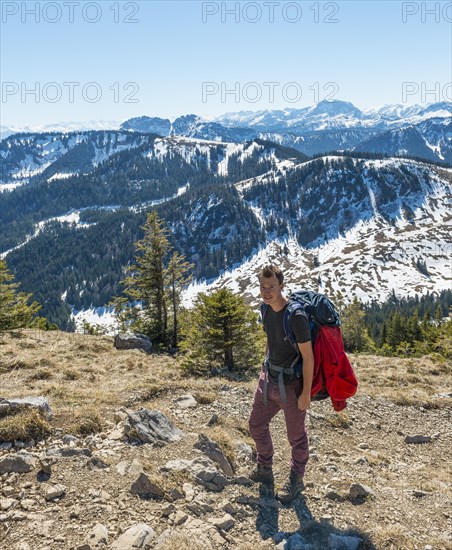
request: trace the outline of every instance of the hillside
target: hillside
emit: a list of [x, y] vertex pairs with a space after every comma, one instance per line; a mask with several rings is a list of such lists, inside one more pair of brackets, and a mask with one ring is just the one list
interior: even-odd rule
[[[344, 412], [335, 414], [329, 401], [313, 402], [307, 421], [311, 452], [304, 495], [289, 506], [281, 506], [268, 494], [262, 493], [257, 485], [249, 485], [245, 478], [252, 468], [246, 419], [249, 413], [258, 371], [246, 378], [218, 377], [206, 379], [188, 377], [179, 367], [178, 358], [114, 350], [112, 338], [63, 333], [26, 330], [3, 335], [0, 340], [0, 397], [46, 396], [52, 409], [51, 434], [44, 440], [24, 447], [32, 456], [50, 455], [50, 478], [37, 466], [28, 473], [1, 475], [0, 534], [2, 550], [94, 549], [96, 540], [108, 537], [108, 546], [101, 543], [96, 548], [126, 549], [114, 544], [125, 530], [136, 524], [146, 524], [156, 532], [148, 548], [198, 550], [223, 548], [252, 549], [284, 548], [279, 541], [292, 535], [292, 548], [323, 550], [355, 542], [346, 536], [360, 537], [359, 550], [444, 550], [452, 548], [450, 415], [452, 406], [451, 365], [435, 363], [431, 358], [399, 359], [365, 356], [351, 356], [361, 387]], [[211, 491], [188, 472], [166, 464], [171, 460], [195, 460], [206, 464], [205, 456], [193, 447], [202, 433], [218, 443], [236, 468], [223, 490]], [[123, 437], [126, 414], [142, 407], [160, 411], [185, 435], [178, 441], [164, 445], [137, 444]], [[287, 473], [289, 451], [282, 416], [271, 425], [276, 447], [275, 466], [277, 486]], [[164, 496], [160, 498], [142, 498], [129, 490], [143, 468]], [[7, 423], [16, 430], [25, 424], [24, 416], [0, 417], [0, 434], [5, 433]], [[348, 495], [352, 484], [368, 486], [372, 492], [368, 497], [352, 498]], [[15, 448], [0, 443], [0, 461], [18, 451], [24, 444], [16, 441]], [[178, 398], [189, 393], [197, 400], [191, 408], [183, 408]], [[425, 444], [410, 443], [409, 436], [424, 436]], [[303, 544], [295, 545], [295, 532], [302, 535]], [[60, 484], [60, 495], [48, 493]], [[28, 417], [28, 424], [37, 423], [36, 417]]]

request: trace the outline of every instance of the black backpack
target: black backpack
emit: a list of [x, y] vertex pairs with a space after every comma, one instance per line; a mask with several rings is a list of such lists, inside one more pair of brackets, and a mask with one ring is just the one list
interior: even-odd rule
[[[290, 294], [288, 305], [284, 314], [283, 323], [285, 334], [297, 353], [297, 358], [289, 368], [271, 368], [279, 372], [278, 383], [282, 400], [286, 401], [286, 395], [283, 382], [283, 374], [295, 375], [295, 369], [299, 363], [300, 352], [291, 328], [291, 323], [292, 317], [295, 311], [302, 309], [306, 314], [310, 323], [312, 344], [313, 346], [318, 332], [319, 325], [334, 326], [341, 326], [340, 317], [333, 303], [323, 294], [305, 290], [300, 290]], [[329, 397], [327, 391], [320, 391], [314, 396], [313, 400], [320, 400]], [[261, 317], [262, 323], [269, 306], [263, 303], [261, 306]], [[265, 376], [264, 383], [264, 403], [267, 403], [267, 382]], [[269, 365], [267, 359], [264, 362], [264, 371], [267, 372]]]

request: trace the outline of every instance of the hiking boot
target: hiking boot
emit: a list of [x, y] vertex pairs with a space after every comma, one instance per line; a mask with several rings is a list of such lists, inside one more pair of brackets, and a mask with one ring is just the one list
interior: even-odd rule
[[257, 464], [257, 466], [249, 476], [249, 479], [257, 483], [264, 483], [270, 485], [274, 485], [274, 477], [272, 467], [267, 465]]
[[289, 477], [284, 485], [277, 493], [276, 498], [282, 503], [286, 503], [290, 502], [295, 499], [298, 495], [304, 488], [303, 475], [291, 470]]

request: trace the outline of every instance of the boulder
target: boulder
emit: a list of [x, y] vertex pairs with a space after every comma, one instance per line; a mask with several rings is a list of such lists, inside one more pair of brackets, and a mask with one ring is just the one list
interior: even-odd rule
[[133, 494], [137, 494], [143, 498], [162, 498], [164, 495], [164, 490], [156, 484], [150, 480], [148, 476], [143, 472], [142, 472], [136, 480], [132, 484], [130, 489]]
[[49, 418], [52, 416], [51, 408], [46, 398], [39, 396], [28, 396], [30, 397], [8, 399], [0, 397], [0, 416], [4, 416], [8, 414], [15, 414], [20, 408], [31, 408], [38, 409], [40, 413]]
[[152, 344], [149, 338], [144, 335], [139, 333], [131, 334], [120, 333], [115, 336], [114, 342], [114, 346], [116, 349], [123, 350], [137, 349], [142, 350], [146, 353], [152, 353]]
[[0, 459], [0, 474], [16, 472], [17, 473], [25, 473], [29, 472], [34, 468], [36, 463], [36, 459], [30, 454], [21, 452], [22, 453], [12, 454], [8, 455]]
[[149, 526], [141, 523], [132, 526], [123, 533], [111, 546], [111, 550], [148, 550], [151, 546], [151, 542], [155, 536], [155, 531]]
[[129, 438], [137, 440], [144, 443], [167, 443], [180, 440], [183, 436], [183, 432], [177, 428], [158, 410], [149, 410], [145, 408], [141, 408], [128, 416], [128, 420], [124, 426], [124, 432]]
[[234, 475], [233, 467], [232, 466], [224, 454], [219, 444], [211, 440], [204, 434], [200, 434], [199, 437], [198, 442], [194, 444], [194, 448], [202, 451], [206, 456], [212, 460], [217, 463], [220, 468], [225, 475], [231, 477]]

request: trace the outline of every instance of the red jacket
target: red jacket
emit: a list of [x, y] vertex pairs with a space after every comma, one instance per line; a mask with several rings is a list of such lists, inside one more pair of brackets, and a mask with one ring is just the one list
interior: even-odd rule
[[341, 411], [347, 406], [346, 399], [353, 396], [357, 392], [358, 383], [352, 367], [345, 353], [342, 338], [340, 327], [331, 327], [323, 325], [319, 327], [319, 331], [314, 344], [314, 373], [311, 393], [311, 397], [318, 393], [323, 388], [325, 388], [331, 399], [335, 411]]

